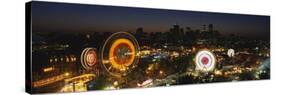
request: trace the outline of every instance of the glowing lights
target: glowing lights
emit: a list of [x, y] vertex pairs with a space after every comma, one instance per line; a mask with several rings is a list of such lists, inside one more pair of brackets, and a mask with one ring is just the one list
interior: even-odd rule
[[134, 65], [137, 64], [139, 57], [139, 46], [134, 36], [126, 32], [118, 32], [113, 34], [112, 34], [105, 42], [101, 50], [100, 59], [102, 63], [105, 68], [111, 75], [118, 76], [124, 76], [131, 71], [131, 69], [135, 67]]
[[49, 68], [44, 68], [43, 71], [45, 72], [49, 72], [54, 70], [54, 67], [47, 67]]
[[152, 85], [153, 85], [153, 80], [151, 79], [147, 79], [149, 80], [145, 80], [145, 81], [141, 83], [137, 83], [138, 87], [148, 87]]
[[92, 65], [93, 67], [97, 62], [98, 59], [97, 58], [96, 50], [93, 48], [86, 48], [82, 51], [81, 58], [81, 62], [82, 66], [86, 69], [92, 69]]
[[118, 84], [118, 81], [114, 81], [113, 84], [114, 86], [118, 86], [119, 82]]
[[63, 75], [67, 76], [71, 75], [67, 72]]
[[65, 56], [51, 56], [49, 60], [49, 63], [76, 63], [76, 56], [74, 55], [67, 55]]
[[161, 70], [159, 72], [159, 74], [163, 75], [161, 74], [165, 73]]
[[234, 49], [228, 49], [227, 54], [229, 57], [234, 57], [235, 54]]
[[125, 68], [127, 66], [131, 65], [133, 63], [135, 56], [132, 54], [135, 54], [135, 48], [133, 44], [130, 40], [126, 39], [121, 38], [123, 39], [118, 39], [115, 41], [114, 42], [111, 47], [109, 53], [109, 59], [111, 63], [114, 68]]
[[112, 90], [117, 89], [113, 86], [108, 86], [103, 89], [105, 90]]
[[222, 76], [223, 75], [222, 71], [218, 70], [215, 70], [214, 74], [220, 76]]
[[34, 87], [40, 87], [53, 83], [64, 79], [65, 78], [69, 77], [69, 72], [68, 74], [66, 73], [63, 74], [49, 78], [46, 79], [33, 82], [32, 85]]
[[49, 63], [52, 63], [53, 61], [53, 59], [49, 59]]
[[86, 82], [88, 82], [92, 80], [92, 79], [96, 77], [96, 75], [94, 74], [82, 74], [84, 75], [77, 76], [70, 78], [65, 79], [64, 81], [66, 85], [61, 89], [61, 92], [76, 92], [87, 91], [87, 86]]
[[65, 58], [65, 59], [68, 64], [70, 61], [67, 55]]
[[64, 80], [66, 84], [67, 83], [76, 82], [81, 82], [81, 80], [84, 80], [82, 82], [85, 81], [83, 82], [87, 82], [91, 80], [95, 77], [97, 76], [94, 74], [84, 74], [82, 75], [70, 78]]
[[201, 71], [205, 71], [205, 72], [213, 70], [215, 67], [215, 57], [210, 51], [206, 50], [201, 50], [203, 51], [200, 51], [197, 53], [195, 58], [196, 68]]
[[65, 85], [60, 91], [61, 92], [82, 92], [87, 91], [87, 85], [83, 82], [77, 82], [75, 83], [70, 83]]

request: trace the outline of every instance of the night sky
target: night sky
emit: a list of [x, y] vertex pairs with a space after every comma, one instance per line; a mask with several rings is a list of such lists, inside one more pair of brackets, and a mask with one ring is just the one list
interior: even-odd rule
[[210, 13], [187, 11], [163, 10], [156, 9], [134, 8], [121, 7], [103, 6], [92, 5], [74, 4], [53, 3], [45, 2], [32, 2], [32, 32], [55, 32], [76, 33], [83, 32], [81, 33], [100, 32], [110, 32], [127, 31], [134, 32], [138, 27], [142, 27], [145, 32], [167, 32], [174, 24], [178, 24], [184, 28], [188, 26], [194, 29], [202, 29], [202, 24], [214, 24], [214, 29], [225, 35], [232, 34], [243, 36], [250, 36], [256, 38], [268, 39], [270, 34], [270, 20], [269, 16], [240, 15], [233, 14]]

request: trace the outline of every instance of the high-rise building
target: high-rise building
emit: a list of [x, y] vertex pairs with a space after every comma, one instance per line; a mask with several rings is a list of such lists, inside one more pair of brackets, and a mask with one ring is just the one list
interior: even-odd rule
[[205, 24], [201, 26], [203, 26], [203, 27], [202, 31], [205, 32], [206, 32], [206, 25]]
[[213, 32], [213, 24], [209, 24], [208, 26], [208, 30], [209, 32]]
[[191, 30], [190, 26], [189, 28], [188, 26], [186, 29], [182, 27], [181, 28], [179, 24], [174, 24], [172, 28], [170, 28], [170, 32], [166, 33], [167, 37], [168, 37], [167, 42], [170, 42], [180, 44], [184, 43], [184, 39], [187, 37], [185, 37], [186, 35], [187, 30], [189, 33]]

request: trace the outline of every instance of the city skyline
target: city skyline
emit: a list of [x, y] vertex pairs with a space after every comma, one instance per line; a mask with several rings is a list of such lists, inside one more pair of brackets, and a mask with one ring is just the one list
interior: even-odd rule
[[210, 13], [206, 12], [182, 11], [176, 10], [163, 10], [140, 8], [114, 7], [112, 6], [96, 6], [72, 4], [68, 4], [39, 2], [34, 2], [32, 8], [32, 16], [34, 17], [32, 20], [35, 27], [33, 27], [33, 32], [53, 32], [76, 33], [106, 32], [117, 32], [122, 31], [135, 32], [136, 28], [142, 27], [144, 30], [144, 32], [168, 32], [173, 24], [179, 24], [182, 28], [191, 27], [192, 30], [202, 29], [202, 25], [209, 24], [213, 24], [215, 30], [218, 30], [221, 34], [226, 35], [233, 34], [245, 37], [251, 34], [250, 38], [265, 39], [269, 39], [270, 33], [270, 18], [267, 16], [246, 15], [234, 14]]

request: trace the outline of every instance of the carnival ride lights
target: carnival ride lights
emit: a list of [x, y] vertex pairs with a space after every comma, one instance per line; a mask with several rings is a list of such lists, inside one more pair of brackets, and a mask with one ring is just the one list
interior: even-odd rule
[[92, 48], [85, 48], [82, 52], [81, 56], [80, 60], [81, 58], [81, 63], [84, 68], [87, 69], [92, 69], [92, 67], [96, 64], [98, 59], [97, 56], [96, 49]]
[[112, 75], [117, 76], [124, 76], [132, 70], [138, 62], [139, 58], [138, 54], [139, 50], [139, 46], [134, 36], [126, 32], [119, 32], [112, 34], [105, 42], [100, 53], [100, 58], [101, 62], [106, 70], [108, 72]]
[[132, 54], [135, 54], [135, 48], [132, 42], [127, 39], [117, 39], [112, 45], [111, 49], [110, 47], [109, 55], [109, 59], [112, 64], [113, 67], [116, 68], [125, 68], [127, 66], [131, 65], [133, 63], [134, 59], [135, 56]]
[[124, 76], [128, 73], [134, 68], [137, 63], [139, 59], [138, 53], [140, 49], [138, 44], [134, 36], [126, 32], [116, 32], [107, 38], [103, 45], [98, 54], [96, 53], [96, 49], [94, 48], [86, 48], [82, 51], [81, 58], [81, 63], [84, 68], [88, 70], [92, 70], [95, 65], [95, 64], [99, 63], [104, 67], [106, 71], [112, 75], [117, 76]]
[[196, 54], [195, 59], [196, 68], [201, 71], [206, 72], [212, 71], [215, 67], [216, 63], [215, 57], [209, 50], [205, 49], [200, 51]]
[[229, 57], [234, 57], [235, 53], [234, 49], [228, 49], [227, 54]]

